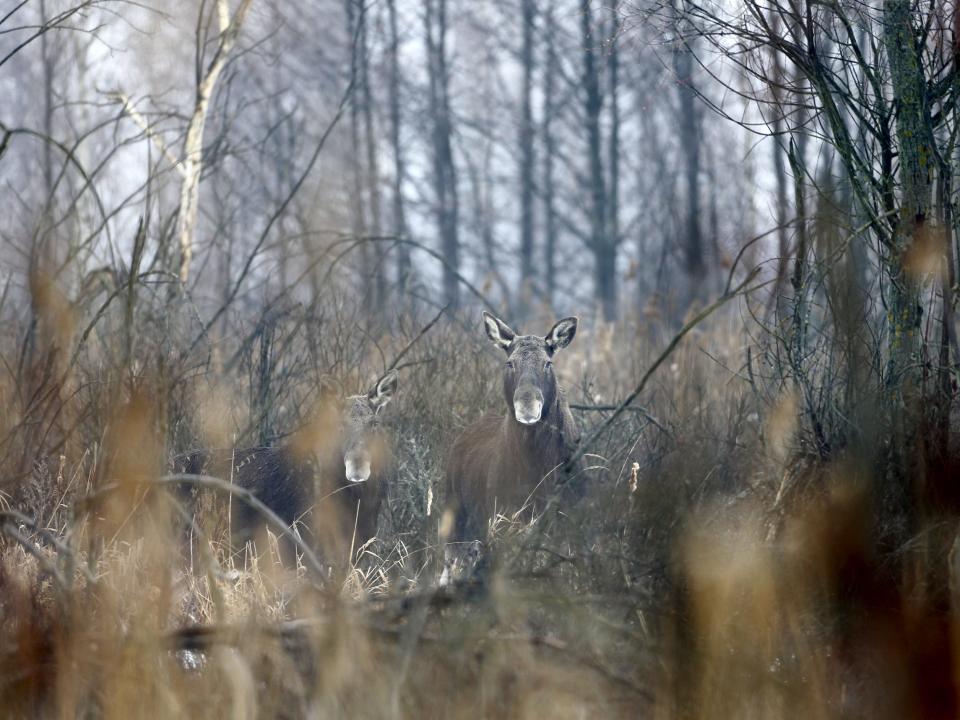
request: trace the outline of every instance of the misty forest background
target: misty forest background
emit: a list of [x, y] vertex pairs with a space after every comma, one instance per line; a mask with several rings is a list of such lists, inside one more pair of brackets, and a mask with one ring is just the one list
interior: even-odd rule
[[[309, 0], [0, 0], [0, 703], [16, 716], [103, 715], [342, 717], [955, 717], [960, 710], [957, 395], [957, 180], [960, 163], [960, 4], [954, 1]], [[165, 491], [173, 456], [192, 449], [283, 445], [311, 420], [330, 381], [359, 393], [395, 365], [400, 387], [384, 418], [397, 464], [375, 542], [341, 582], [322, 581], [302, 560], [290, 567], [272, 547], [230, 549], [223, 506], [209, 510], [204, 541], [183, 552], [183, 512]], [[485, 412], [503, 412], [499, 357], [483, 336], [479, 309], [489, 309], [523, 332], [545, 333], [557, 318], [577, 314], [581, 329], [556, 364], [580, 428], [584, 497], [535, 520], [496, 517], [497, 572], [487, 581], [436, 585], [445, 457], [456, 434]]]

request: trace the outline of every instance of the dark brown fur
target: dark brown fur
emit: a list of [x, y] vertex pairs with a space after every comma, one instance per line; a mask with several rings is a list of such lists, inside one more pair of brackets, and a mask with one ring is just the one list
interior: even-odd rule
[[[525, 508], [528, 516], [543, 506], [543, 500], [555, 489], [559, 471], [570, 455], [577, 442], [576, 426], [564, 394], [553, 373], [550, 360], [555, 350], [569, 342], [576, 327], [576, 319], [571, 319], [573, 329], [559, 346], [550, 346], [550, 336], [516, 336], [503, 324], [502, 330], [509, 338], [493, 340], [507, 351], [508, 360], [504, 370], [504, 391], [507, 408], [505, 414], [485, 416], [465, 430], [455, 441], [447, 463], [446, 488], [448, 503], [457, 514], [452, 539], [457, 542], [486, 539], [488, 521], [496, 514], [509, 514]], [[514, 399], [525, 393], [525, 388], [538, 392], [543, 400], [541, 419], [534, 424], [521, 424], [515, 417]]]
[[[228, 480], [250, 491], [288, 525], [297, 527], [303, 537], [330, 561], [339, 564], [347, 560], [376, 535], [378, 517], [393, 469], [388, 440], [380, 427], [379, 414], [393, 396], [397, 386], [397, 374], [393, 370], [376, 382], [368, 393], [340, 399], [328, 396], [318, 420], [303, 430], [289, 447], [274, 448], [264, 447], [239, 450], [200, 450], [179, 458], [176, 463], [179, 472], [209, 475]], [[258, 511], [238, 498], [232, 502], [231, 527], [234, 544], [239, 545], [255, 538], [266, 525]]]
[[[261, 447], [242, 450], [200, 450], [178, 458], [177, 469], [181, 472], [218, 477], [249, 490], [287, 524], [296, 528], [310, 545], [318, 547], [330, 561], [347, 559], [352, 544], [355, 551], [376, 535], [378, 516], [388, 488], [384, 466], [375, 466], [368, 481], [361, 483], [349, 483], [344, 476], [343, 465], [335, 455], [321, 462], [314, 458], [299, 458], [291, 448]], [[231, 528], [233, 545], [239, 546], [262, 533], [266, 523], [260, 514], [236, 497], [231, 503]]]
[[497, 513], [512, 513], [527, 505], [529, 511], [534, 512], [548, 494], [554, 489], [558, 470], [569, 457], [576, 442], [576, 430], [572, 416], [562, 393], [558, 393], [556, 402], [549, 412], [549, 417], [559, 419], [555, 424], [545, 419], [533, 427], [520, 425], [509, 415], [487, 415], [469, 427], [454, 443], [447, 467], [447, 497], [453, 499], [456, 509], [455, 541], [486, 538], [487, 522]]

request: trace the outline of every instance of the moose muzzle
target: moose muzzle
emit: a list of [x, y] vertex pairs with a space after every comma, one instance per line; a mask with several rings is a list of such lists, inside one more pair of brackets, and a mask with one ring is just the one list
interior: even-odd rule
[[514, 396], [514, 412], [516, 420], [520, 423], [526, 425], [531, 425], [536, 423], [541, 419], [543, 407], [543, 396], [539, 389], [534, 386], [519, 387]]
[[371, 473], [371, 459], [368, 453], [360, 451], [351, 451], [344, 455], [345, 474], [348, 481], [352, 483], [360, 483], [368, 480]]

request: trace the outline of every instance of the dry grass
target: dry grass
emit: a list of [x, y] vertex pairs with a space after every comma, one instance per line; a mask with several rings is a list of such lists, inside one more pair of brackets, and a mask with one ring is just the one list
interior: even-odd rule
[[[500, 407], [496, 359], [468, 318], [446, 321], [417, 343], [387, 423], [396, 443], [397, 471], [375, 540], [352, 568], [321, 581], [303, 563], [284, 564], [274, 535], [242, 550], [231, 550], [223, 498], [197, 516], [204, 535], [187, 544], [172, 502], [151, 483], [166, 471], [170, 455], [197, 446], [241, 447], [266, 430], [281, 442], [318, 407], [317, 380], [334, 374], [352, 389], [362, 387], [419, 329], [411, 320], [356, 344], [341, 325], [329, 330], [326, 350], [318, 352], [300, 318], [291, 315], [274, 327], [274, 366], [262, 368], [243, 340], [219, 340], [197, 357], [169, 348], [151, 365], [96, 364], [121, 349], [99, 344], [97, 363], [83, 351], [62, 380], [31, 374], [50, 408], [4, 384], [7, 479], [3, 502], [37, 521], [33, 526], [7, 514], [0, 569], [0, 702], [9, 716], [373, 717], [739, 717], [944, 717], [955, 709], [952, 596], [948, 587], [952, 513], [928, 511], [907, 546], [893, 554], [879, 550], [871, 518], [876, 460], [847, 450], [824, 462], [809, 455], [801, 394], [746, 364], [768, 352], [738, 312], [728, 312], [686, 337], [641, 399], [643, 411], [629, 412], [584, 459], [584, 497], [532, 522], [508, 512], [495, 519], [495, 560], [487, 582], [436, 586], [444, 456], [455, 433], [484, 411]], [[612, 327], [583, 318], [581, 334], [557, 365], [572, 404], [606, 406], [626, 394], [668, 338], [659, 320], [652, 315]], [[605, 410], [577, 410], [584, 431], [602, 420]], [[275, 380], [257, 406], [263, 369]], [[947, 469], [930, 464], [925, 476], [932, 485]], [[86, 500], [109, 483], [117, 489]], [[46, 428], [41, 442], [29, 422]]]

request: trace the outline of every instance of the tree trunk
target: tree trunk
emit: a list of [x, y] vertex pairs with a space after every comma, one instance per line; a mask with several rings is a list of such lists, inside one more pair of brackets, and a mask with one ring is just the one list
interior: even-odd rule
[[[721, 268], [723, 260], [720, 244], [720, 223], [719, 219], [717, 173], [716, 150], [711, 151], [708, 143], [706, 150], [707, 180], [709, 191], [709, 233], [710, 251], [715, 268]], [[715, 290], [720, 291], [722, 286]], [[711, 288], [716, 282], [711, 284]]]
[[689, 43], [693, 42], [692, 38], [688, 40], [680, 39], [674, 53], [674, 68], [677, 80], [679, 107], [678, 129], [680, 134], [680, 145], [684, 156], [687, 208], [683, 253], [684, 267], [690, 283], [690, 299], [701, 298], [704, 287], [703, 279], [706, 273], [700, 218], [700, 142], [697, 113], [697, 100], [693, 80], [693, 51]]
[[888, 301], [889, 354], [885, 384], [885, 415], [889, 420], [890, 444], [882, 493], [883, 528], [887, 530], [885, 540], [894, 546], [905, 541], [917, 520], [916, 465], [919, 458], [918, 435], [922, 415], [917, 353], [920, 346], [921, 312], [918, 283], [903, 263], [910, 248], [925, 233], [931, 199], [931, 167], [933, 163], [933, 137], [929, 130], [922, 65], [916, 42], [910, 0], [888, 0], [883, 7], [883, 40], [890, 69], [892, 95], [895, 102], [900, 188], [900, 208], [888, 252], [887, 269], [891, 289]]
[[933, 139], [930, 135], [921, 62], [917, 51], [910, 0], [888, 0], [884, 6], [884, 42], [889, 62], [893, 95], [897, 105], [896, 126], [899, 154], [901, 193], [900, 213], [892, 248], [893, 252], [889, 270], [892, 287], [890, 306], [890, 341], [891, 347], [887, 381], [888, 388], [902, 390], [911, 383], [912, 357], [918, 346], [920, 319], [918, 291], [915, 281], [904, 271], [903, 256], [924, 228], [929, 214], [932, 179]]
[[[366, 7], [361, 7], [358, 20], [359, 24], [358, 32], [360, 84], [366, 156], [366, 189], [368, 194], [370, 214], [367, 224], [367, 232], [373, 236], [379, 236], [382, 230], [380, 206], [379, 165], [373, 115], [373, 105], [371, 85], [369, 81], [369, 59], [367, 14], [371, 11]], [[373, 292], [372, 305], [379, 313], [385, 308], [386, 296], [386, 280], [382, 252], [372, 249], [373, 262], [371, 283]]]
[[[941, 308], [938, 369], [937, 436], [935, 446], [940, 457], [946, 457], [949, 452], [951, 399], [953, 394], [951, 371], [950, 350], [954, 325], [953, 312], [953, 291], [956, 281], [953, 251], [953, 209], [952, 205], [953, 189], [952, 181], [953, 173], [948, 161], [941, 163], [939, 175], [938, 194], [941, 216], [941, 226], [945, 235], [944, 242], [946, 268], [942, 271], [941, 282]], [[956, 13], [960, 20], [960, 6]]]
[[619, 101], [619, 63], [618, 44], [620, 28], [619, 3], [614, 1], [610, 8], [611, 23], [610, 42], [607, 56], [608, 88], [610, 111], [610, 130], [608, 140], [608, 160], [609, 192], [607, 206], [607, 225], [605, 235], [610, 246], [613, 250], [614, 258], [610, 271], [614, 284], [616, 279], [615, 266], [615, 255], [620, 239], [619, 205], [620, 195], [620, 124]]
[[553, 118], [556, 111], [554, 100], [558, 70], [558, 58], [556, 50], [556, 30], [553, 5], [548, 2], [545, 12], [546, 52], [543, 92], [543, 193], [544, 217], [544, 270], [546, 278], [545, 292], [548, 305], [553, 308], [556, 290], [556, 258], [557, 224], [555, 201], [556, 195], [554, 169], [554, 158], [556, 151], [555, 139], [553, 129]]
[[519, 136], [520, 166], [521, 224], [520, 258], [521, 272], [521, 290], [519, 294], [520, 313], [525, 313], [529, 306], [533, 278], [534, 224], [534, 173], [535, 159], [532, 97], [534, 66], [534, 24], [536, 9], [534, 0], [521, 0], [523, 34], [521, 52], [521, 60], [523, 71], [521, 110], [521, 123]]
[[910, 443], [905, 436], [915, 419], [917, 384], [915, 354], [918, 348], [921, 318], [917, 283], [905, 269], [903, 260], [911, 245], [924, 231], [930, 207], [933, 139], [929, 131], [924, 79], [914, 31], [910, 0], [889, 0], [884, 6], [884, 42], [890, 69], [892, 90], [897, 109], [896, 124], [901, 192], [900, 211], [893, 239], [888, 265], [891, 287], [888, 312], [890, 349], [886, 381], [891, 418], [897, 418], [894, 429], [894, 451], [897, 455], [892, 465], [901, 474], [911, 453]]
[[604, 319], [610, 322], [616, 320], [617, 306], [616, 249], [608, 245], [604, 245], [595, 255], [595, 282], [599, 301], [604, 313]]
[[[357, 87], [362, 81], [359, 70], [359, 46], [355, 39], [359, 37], [356, 0], [345, 0], [345, 5], [348, 37], [351, 43], [350, 50], [350, 77], [354, 91], [354, 99], [350, 107], [350, 130], [351, 146], [355, 151], [361, 147], [361, 103], [356, 100], [363, 95], [357, 92]], [[355, 154], [351, 162], [353, 192], [350, 199], [351, 225], [351, 233], [356, 240], [367, 235], [365, 202], [364, 195], [364, 182], [361, 157]], [[360, 269], [363, 291], [363, 306], [368, 313], [373, 310], [373, 289], [372, 285], [373, 265], [372, 249], [369, 243], [361, 243], [360, 248], [361, 265]]]
[[[944, 236], [945, 267], [941, 272], [941, 307], [938, 373], [937, 451], [941, 457], [946, 457], [949, 452], [952, 398], [953, 394], [951, 366], [951, 346], [956, 353], [956, 343], [953, 305], [954, 299], [953, 292], [956, 282], [956, 271], [954, 251], [954, 211], [953, 207], [954, 187], [954, 171], [949, 157], [942, 153], [938, 155], [938, 201], [940, 212], [940, 221]], [[954, 48], [952, 69], [955, 80], [960, 77], [960, 45], [956, 44], [960, 41], [960, 3], [955, 3], [953, 13]]]
[[[677, 207], [677, 174], [668, 165], [666, 157], [662, 150], [661, 124], [647, 110], [643, 96], [636, 94], [634, 114], [639, 118], [640, 137], [643, 142], [641, 157], [652, 158], [652, 162], [638, 164], [637, 186], [645, 187], [649, 182], [654, 201], [651, 205], [651, 224], [658, 229], [659, 249], [653, 246], [649, 234], [640, 240], [636, 257], [638, 268], [637, 307], [642, 308], [652, 303], [659, 303], [664, 294], [662, 286], [670, 248], [677, 243], [678, 233], [675, 220], [680, 216]], [[649, 258], [656, 252], [658, 257], [655, 261]], [[647, 270], [648, 265], [654, 266], [652, 272]]]
[[[401, 145], [400, 79], [399, 58], [399, 43], [397, 23], [396, 0], [387, 0], [390, 39], [389, 46], [389, 106], [391, 125], [391, 142], [394, 158], [394, 168], [392, 205], [394, 234], [402, 238], [407, 236], [407, 229], [403, 196], [403, 187], [405, 175], [405, 167], [403, 151]], [[409, 247], [401, 243], [397, 249], [397, 287], [401, 297], [405, 291], [411, 270]]]
[[[615, 249], [611, 244], [606, 232], [607, 208], [606, 186], [601, 155], [602, 145], [600, 126], [600, 116], [602, 109], [602, 100], [599, 75], [596, 64], [591, 5], [590, 0], [581, 0], [580, 14], [581, 22], [581, 39], [583, 47], [583, 81], [584, 110], [587, 128], [590, 193], [590, 231], [589, 242], [595, 260], [595, 296], [601, 307], [605, 320], [612, 321], [616, 318], [616, 274], [610, 270], [615, 266]], [[614, 255], [612, 264], [610, 253]]]
[[[53, 146], [50, 140], [53, 136], [53, 85], [55, 73], [55, 60], [52, 55], [49, 42], [50, 32], [45, 32], [40, 35], [43, 79], [43, 132], [48, 141], [43, 143], [43, 165], [44, 187], [47, 194], [48, 202], [52, 202], [53, 184]], [[46, 1], [40, 0], [40, 23], [41, 27], [47, 23]]]
[[780, 108], [774, 108], [772, 154], [774, 174], [776, 183], [776, 197], [775, 220], [777, 227], [777, 275], [774, 293], [778, 314], [781, 318], [786, 309], [783, 302], [786, 283], [789, 270], [788, 220], [789, 215], [788, 200], [788, 182], [784, 158], [786, 153], [783, 144], [789, 137], [784, 131], [784, 123]]
[[[772, 156], [776, 190], [775, 220], [777, 228], [777, 273], [773, 296], [778, 321], [787, 317], [788, 310], [785, 293], [789, 269], [789, 246], [788, 225], [790, 214], [788, 199], [788, 182], [785, 159], [788, 153], [787, 146], [790, 140], [789, 129], [786, 125], [786, 117], [784, 87], [786, 78], [779, 53], [774, 51], [771, 58], [772, 74], [771, 92], [773, 97], [772, 140]], [[780, 16], [778, 12], [770, 12], [769, 22], [773, 33], [777, 33], [781, 31]]]
[[185, 285], [188, 279], [193, 250], [193, 235], [198, 213], [199, 187], [202, 174], [202, 147], [205, 124], [214, 88], [238, 37], [252, 0], [243, 0], [231, 20], [226, 0], [218, 0], [218, 12], [220, 31], [216, 50], [196, 89], [195, 103], [187, 128], [182, 161], [182, 180], [176, 230], [181, 253], [179, 272], [180, 282]]
[[443, 284], [445, 301], [455, 308], [459, 300], [459, 260], [457, 175], [452, 149], [452, 133], [449, 97], [449, 76], [446, 53], [447, 0], [425, 0], [425, 35], [428, 57], [429, 107], [432, 122], [433, 168], [436, 203], [436, 215], [442, 255], [444, 259]]

